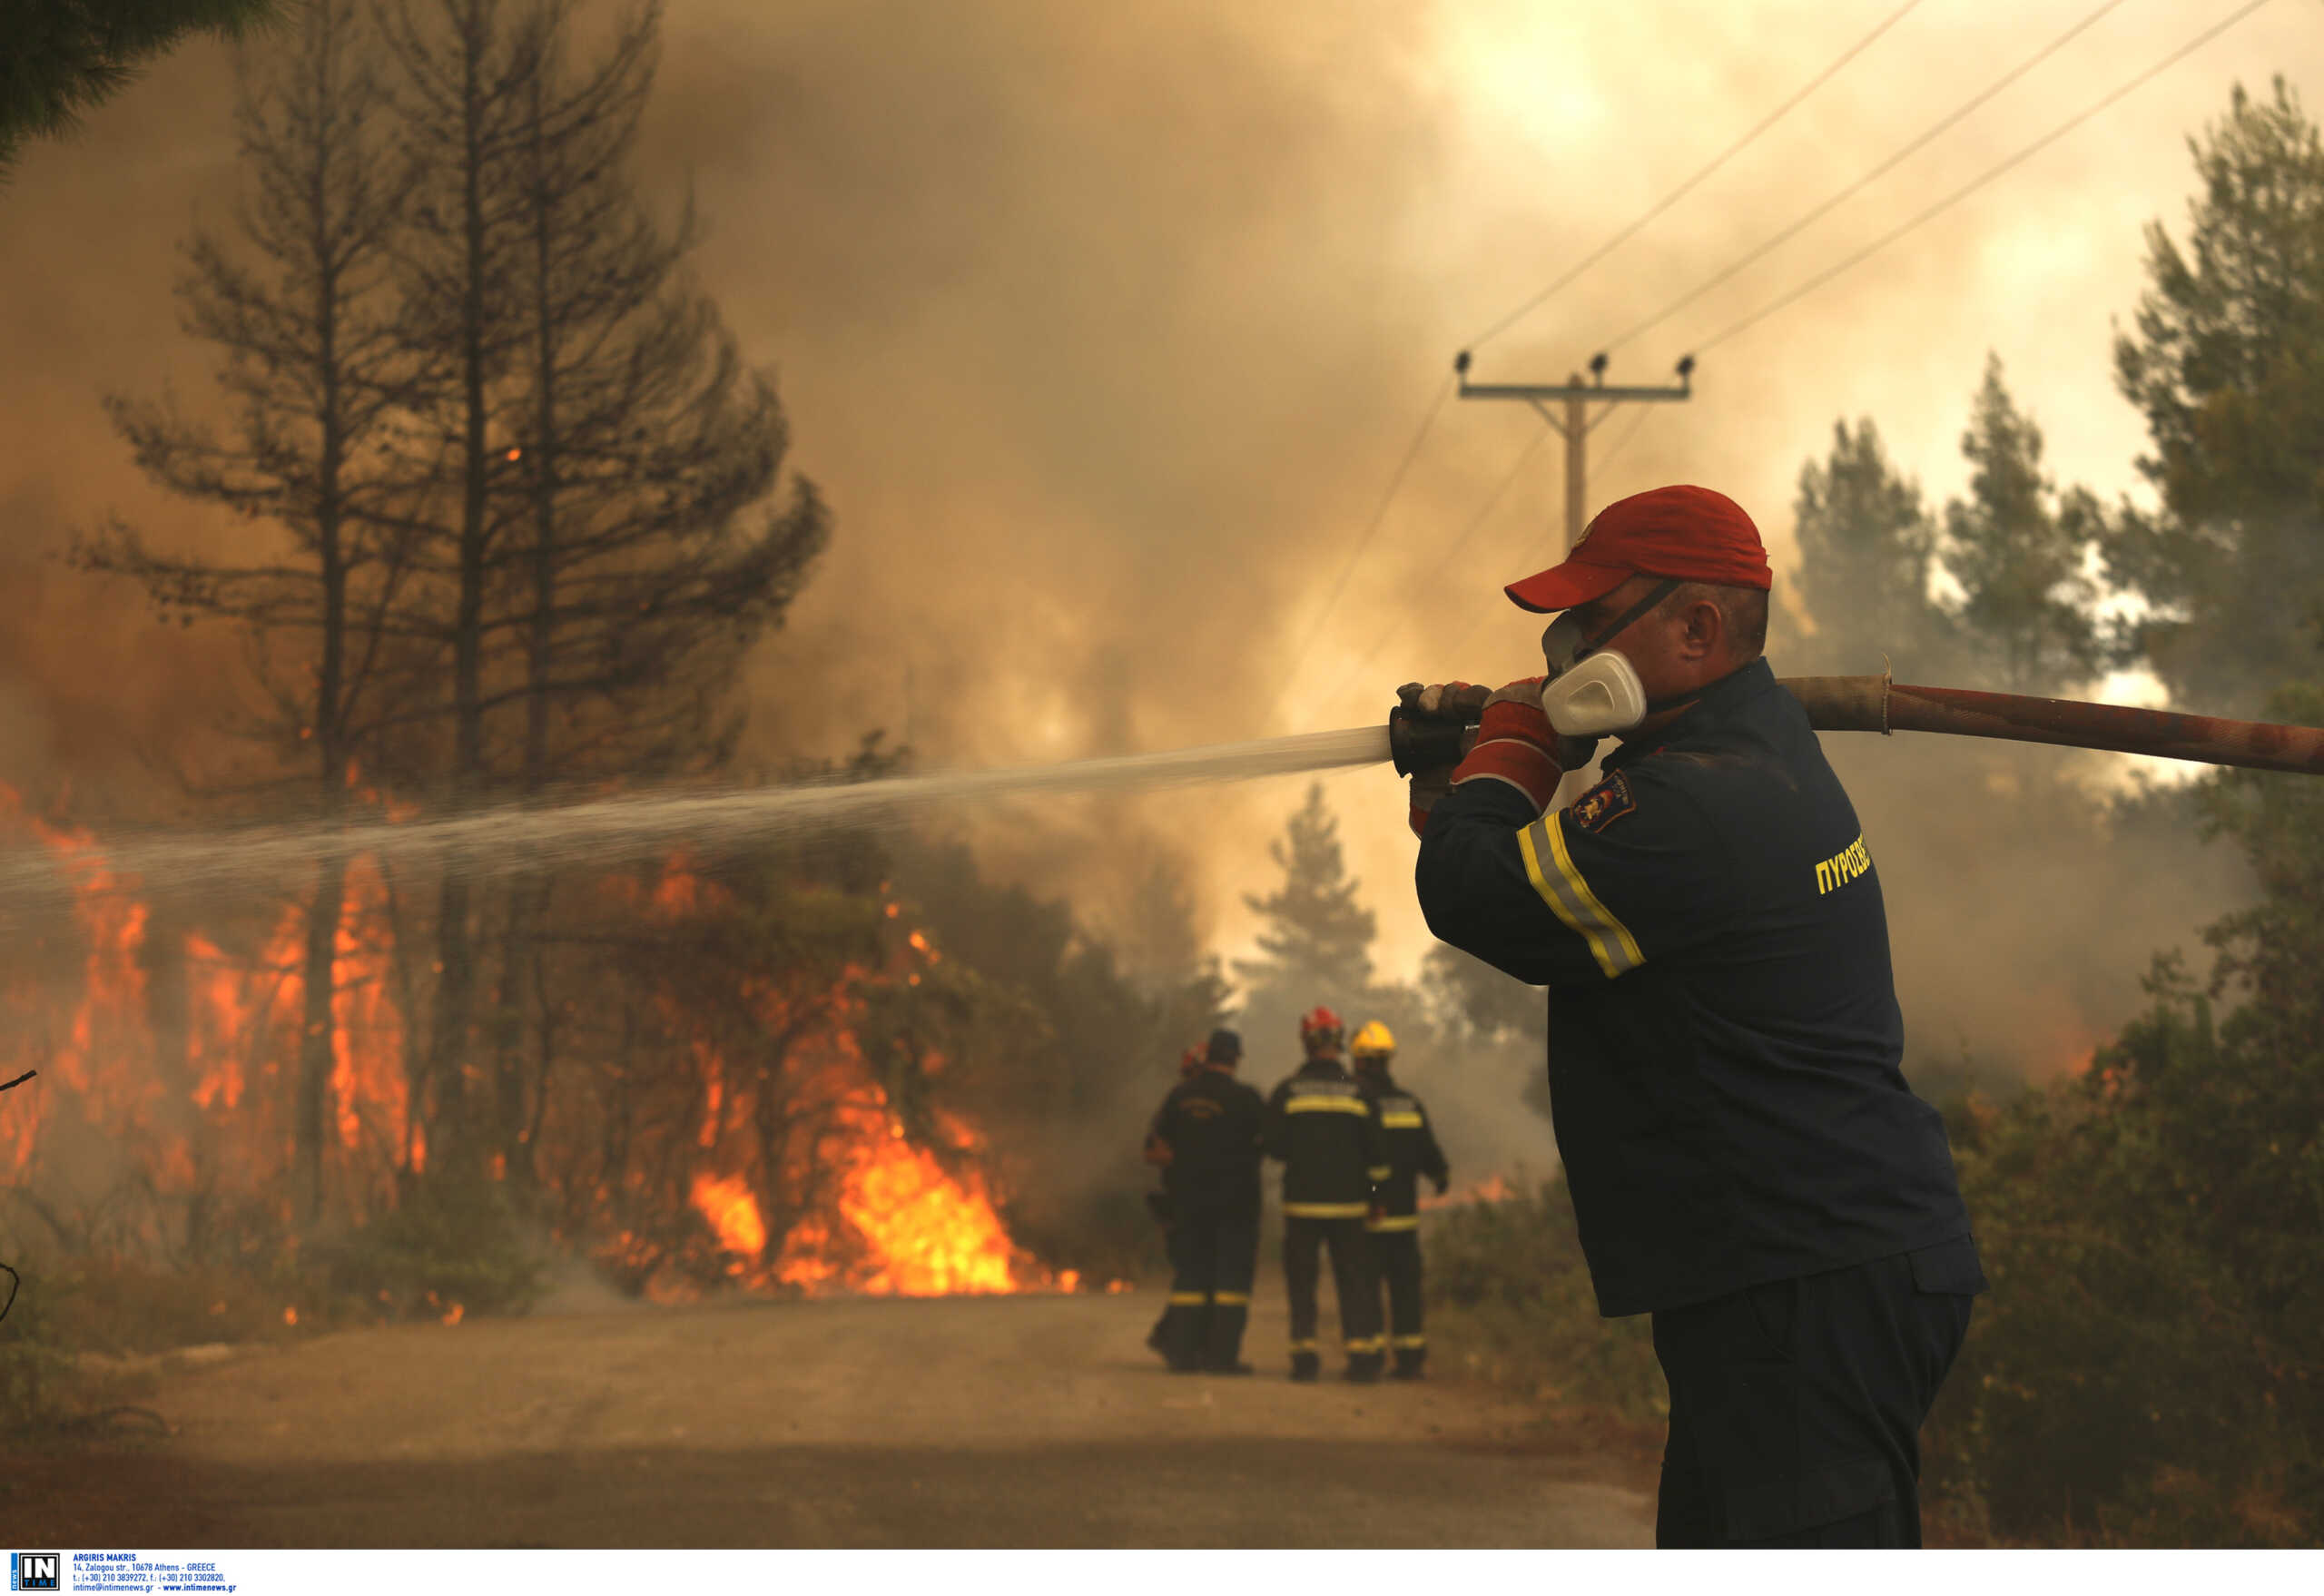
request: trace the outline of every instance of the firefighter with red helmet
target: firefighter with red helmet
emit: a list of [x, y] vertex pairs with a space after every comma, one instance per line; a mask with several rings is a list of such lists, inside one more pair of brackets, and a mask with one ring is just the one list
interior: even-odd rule
[[1441, 1196], [1449, 1186], [1449, 1167], [1421, 1100], [1391, 1078], [1390, 1068], [1395, 1050], [1394, 1036], [1384, 1023], [1373, 1020], [1358, 1031], [1350, 1045], [1354, 1080], [1379, 1120], [1391, 1173], [1382, 1190], [1379, 1208], [1366, 1220], [1375, 1278], [1385, 1289], [1388, 1304], [1388, 1346], [1393, 1355], [1392, 1376], [1402, 1379], [1420, 1378], [1425, 1359], [1417, 1195], [1418, 1180], [1425, 1175]]
[[1362, 1383], [1378, 1379], [1385, 1359], [1377, 1288], [1374, 1281], [1365, 1220], [1376, 1208], [1378, 1188], [1392, 1175], [1377, 1116], [1342, 1062], [1344, 1030], [1338, 1015], [1321, 1006], [1301, 1017], [1300, 1032], [1306, 1062], [1276, 1087], [1266, 1103], [1266, 1154], [1283, 1163], [1284, 1263], [1291, 1320], [1291, 1378], [1311, 1382], [1320, 1374], [1317, 1297], [1321, 1251], [1329, 1249], [1347, 1362], [1344, 1377]]
[[1250, 1374], [1239, 1355], [1256, 1265], [1265, 1105], [1256, 1090], [1234, 1078], [1243, 1048], [1237, 1032], [1221, 1029], [1211, 1033], [1200, 1067], [1184, 1075], [1157, 1112], [1146, 1140], [1147, 1158], [1163, 1168], [1173, 1282], [1162, 1321], [1150, 1341], [1176, 1373]]

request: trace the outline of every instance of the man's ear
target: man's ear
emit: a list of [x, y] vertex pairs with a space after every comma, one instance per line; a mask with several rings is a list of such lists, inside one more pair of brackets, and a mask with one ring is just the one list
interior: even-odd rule
[[1717, 604], [1708, 599], [1699, 599], [1688, 606], [1684, 639], [1686, 656], [1690, 659], [1708, 658], [1719, 653], [1726, 645], [1725, 617]]

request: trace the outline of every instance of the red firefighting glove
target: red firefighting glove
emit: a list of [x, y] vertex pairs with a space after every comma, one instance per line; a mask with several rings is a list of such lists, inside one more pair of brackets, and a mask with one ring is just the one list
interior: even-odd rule
[[1416, 838], [1424, 835], [1428, 816], [1435, 802], [1450, 792], [1452, 771], [1451, 767], [1441, 767], [1432, 770], [1416, 773], [1409, 782], [1408, 824]]
[[1560, 740], [1540, 702], [1542, 678], [1536, 676], [1509, 684], [1492, 693], [1483, 703], [1476, 744], [1452, 773], [1452, 784], [1456, 787], [1471, 780], [1490, 779], [1503, 782], [1525, 794], [1537, 814], [1545, 812], [1553, 800], [1563, 768], [1560, 757]]

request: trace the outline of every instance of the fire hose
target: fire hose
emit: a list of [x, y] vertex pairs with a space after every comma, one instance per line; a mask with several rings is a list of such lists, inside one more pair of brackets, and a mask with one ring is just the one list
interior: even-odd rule
[[[2324, 774], [2324, 729], [2043, 697], [1907, 685], [1880, 675], [1796, 677], [1778, 680], [1805, 707], [1817, 731], [1926, 732], [2132, 754], [2236, 767]], [[1405, 775], [1457, 763], [1473, 738], [1475, 706], [1464, 706], [1469, 719], [1423, 716], [1400, 706], [1389, 716], [1390, 751], [1398, 773]]]

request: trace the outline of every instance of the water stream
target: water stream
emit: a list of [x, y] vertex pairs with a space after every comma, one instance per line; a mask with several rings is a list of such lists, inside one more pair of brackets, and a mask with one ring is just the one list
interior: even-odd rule
[[[193, 831], [151, 831], [106, 836], [91, 851], [108, 872], [133, 877], [144, 892], [192, 892], [284, 876], [332, 856], [374, 855], [384, 861], [442, 861], [478, 876], [636, 859], [682, 843], [710, 853], [754, 843], [795, 842], [832, 828], [904, 825], [920, 812], [999, 797], [1130, 791], [1243, 781], [1381, 763], [1390, 758], [1387, 729], [1375, 725], [1151, 754], [874, 780], [645, 793], [551, 804], [511, 804], [400, 823], [375, 820], [340, 825], [307, 822]], [[28, 843], [0, 852], [0, 922], [53, 905], [72, 891], [76, 872], [59, 864], [70, 857]]]

